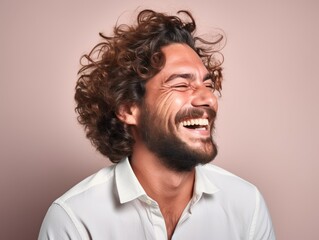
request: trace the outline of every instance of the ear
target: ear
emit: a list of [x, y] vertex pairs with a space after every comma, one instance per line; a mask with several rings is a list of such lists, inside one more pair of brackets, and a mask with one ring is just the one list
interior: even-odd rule
[[116, 115], [121, 121], [129, 125], [137, 125], [137, 121], [139, 114], [139, 109], [136, 104], [129, 106], [125, 105], [121, 105]]

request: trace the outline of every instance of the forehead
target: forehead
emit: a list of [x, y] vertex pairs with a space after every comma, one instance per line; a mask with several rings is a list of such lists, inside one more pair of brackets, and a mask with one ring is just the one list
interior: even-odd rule
[[165, 57], [165, 64], [163, 69], [161, 70], [175, 70], [170, 68], [185, 68], [185, 70], [189, 69], [189, 71], [194, 70], [205, 71], [205, 69], [207, 73], [207, 71], [202, 61], [195, 51], [190, 47], [185, 44], [176, 43], [168, 45], [162, 48], [162, 51]]

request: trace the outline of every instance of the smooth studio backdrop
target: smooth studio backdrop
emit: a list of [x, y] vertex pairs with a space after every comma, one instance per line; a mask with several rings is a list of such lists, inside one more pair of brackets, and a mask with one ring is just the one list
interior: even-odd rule
[[58, 1], [36, 0], [27, 1], [0, 0], [0, 36], [0, 148], [0, 218], [0, 239], [36, 239], [43, 218], [51, 202], [80, 180], [110, 163], [96, 152], [85, 137], [82, 127], [76, 121], [73, 97], [80, 56], [90, 50], [99, 40], [98, 32], [109, 33], [120, 15], [119, 22], [131, 22], [135, 17], [137, 11], [147, 8], [173, 13], [180, 9], [187, 9], [192, 12], [199, 26], [198, 33], [211, 33], [215, 27], [223, 29], [227, 37], [227, 45], [223, 51], [225, 58], [224, 67], [225, 81], [216, 130], [216, 137], [220, 152], [214, 163], [219, 165], [257, 185], [267, 201], [279, 240], [319, 239], [318, 227], [319, 167], [318, 125], [319, 119], [318, 95], [319, 83], [318, 79], [319, 3], [314, 0], [243, 0], [239, 1], [221, 0], [167, 1], [127, 0], [119, 1], [97, 0]]

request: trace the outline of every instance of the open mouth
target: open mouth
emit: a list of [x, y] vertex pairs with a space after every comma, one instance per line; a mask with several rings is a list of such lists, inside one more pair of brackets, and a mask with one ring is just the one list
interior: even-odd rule
[[200, 130], [207, 130], [209, 125], [209, 123], [208, 119], [204, 118], [200, 118], [196, 119], [193, 119], [185, 120], [181, 122], [182, 126], [189, 129]]

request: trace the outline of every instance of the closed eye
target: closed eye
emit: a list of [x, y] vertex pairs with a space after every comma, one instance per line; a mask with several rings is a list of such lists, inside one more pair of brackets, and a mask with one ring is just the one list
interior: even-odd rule
[[214, 90], [215, 89], [215, 85], [213, 80], [208, 76], [207, 77], [204, 81], [204, 83], [205, 87], [210, 88]]
[[179, 83], [181, 84], [176, 84], [172, 86], [174, 88], [180, 90], [188, 90], [190, 86], [189, 84], [185, 83]]
[[211, 74], [209, 73], [204, 77], [204, 81], [203, 79], [205, 87], [215, 90], [215, 84]]
[[215, 88], [213, 83], [205, 83], [205, 86], [208, 88], [214, 89]]
[[177, 84], [172, 87], [179, 88], [188, 87], [189, 85], [185, 83], [183, 84]]

